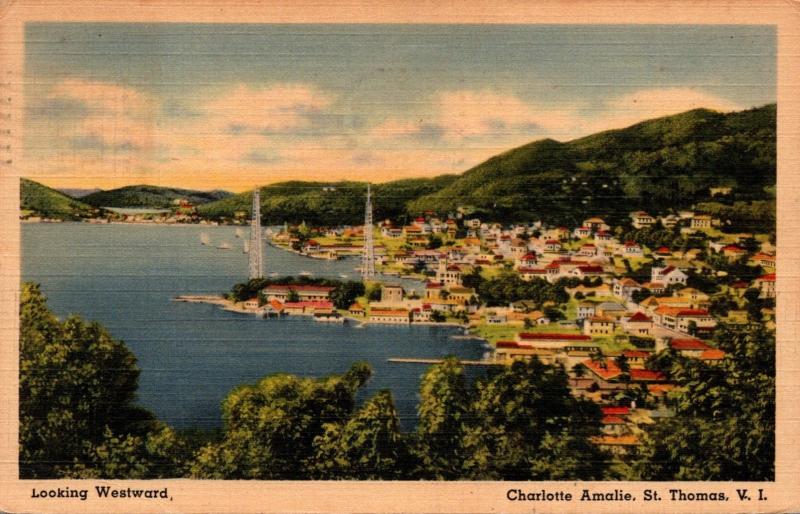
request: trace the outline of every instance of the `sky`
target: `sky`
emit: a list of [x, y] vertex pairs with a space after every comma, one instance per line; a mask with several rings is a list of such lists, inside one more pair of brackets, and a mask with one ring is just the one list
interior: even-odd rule
[[498, 153], [544, 137], [566, 141], [603, 130], [621, 128], [643, 120], [700, 107], [726, 112], [764, 105], [776, 100], [776, 30], [774, 26], [664, 25], [254, 25], [73, 23], [31, 23], [26, 26], [24, 174], [54, 187], [110, 188], [143, 183], [202, 189], [244, 190], [284, 180], [368, 180], [373, 182], [462, 172]]

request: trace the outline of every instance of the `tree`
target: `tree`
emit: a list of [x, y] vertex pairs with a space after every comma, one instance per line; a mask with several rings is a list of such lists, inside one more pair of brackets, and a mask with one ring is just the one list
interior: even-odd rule
[[241, 386], [230, 393], [223, 402], [224, 433], [221, 442], [213, 442], [202, 448], [191, 468], [192, 476], [199, 478], [238, 479], [302, 479], [308, 476], [308, 462], [314, 453], [313, 440], [325, 432], [324, 424], [346, 423], [355, 406], [355, 394], [371, 375], [370, 367], [364, 363], [356, 363], [343, 375], [317, 379], [304, 378], [283, 374], [268, 376], [254, 385]]
[[526, 362], [518, 361], [477, 384], [477, 399], [472, 405], [473, 421], [465, 432], [464, 445], [468, 455], [464, 465], [466, 478], [482, 480], [568, 480], [599, 478], [602, 474], [606, 457], [589, 439], [600, 431], [600, 410], [594, 403], [572, 397], [568, 387], [568, 378], [562, 367], [544, 365], [536, 359]]
[[467, 387], [463, 368], [454, 357], [450, 357], [429, 369], [422, 378], [420, 390], [419, 421], [417, 428], [417, 443], [415, 448], [421, 467], [421, 474], [424, 478], [452, 480], [460, 478], [463, 472], [463, 464], [466, 456], [463, 447], [465, 424], [468, 420], [471, 397]]
[[650, 290], [642, 288], [643, 289], [638, 289], [634, 290], [631, 296], [631, 300], [635, 303], [640, 303], [653, 294], [650, 291]]
[[331, 291], [330, 298], [334, 305], [338, 309], [348, 309], [350, 305], [352, 305], [358, 297], [365, 294], [365, 287], [362, 282], [349, 281], [341, 284]]
[[727, 355], [720, 365], [708, 365], [696, 359], [673, 356], [669, 372], [678, 387], [669, 395], [677, 415], [647, 429], [643, 448], [631, 465], [634, 479], [651, 480], [726, 480], [757, 481], [774, 479], [775, 440], [775, 336], [759, 324], [734, 327], [721, 326], [715, 334], [715, 342]]
[[46, 306], [46, 300], [38, 285], [27, 283], [22, 286], [20, 312], [20, 345], [19, 410], [20, 476], [24, 478], [51, 478], [75, 476], [89, 476], [101, 478], [121, 478], [131, 475], [142, 479], [180, 475], [178, 460], [183, 457], [181, 444], [170, 430], [135, 403], [139, 372], [135, 357], [123, 343], [113, 339], [107, 331], [97, 323], [88, 323], [73, 315], [60, 323]]
[[300, 301], [300, 297], [298, 292], [294, 289], [293, 288], [288, 290], [288, 292], [286, 296], [286, 301], [289, 302], [296, 302]]
[[326, 423], [322, 434], [313, 441], [314, 455], [309, 465], [313, 477], [324, 479], [388, 480], [401, 478], [410, 463], [409, 456], [399, 425], [399, 418], [389, 391], [385, 390], [379, 392], [371, 399], [350, 419], [343, 423]]
[[440, 311], [436, 310], [434, 310], [431, 314], [431, 321], [433, 321], [439, 323], [446, 321], [446, 317], [444, 313]]

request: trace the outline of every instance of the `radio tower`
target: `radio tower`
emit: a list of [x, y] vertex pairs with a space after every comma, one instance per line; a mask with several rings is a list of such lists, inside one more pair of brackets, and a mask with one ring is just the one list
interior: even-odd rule
[[374, 253], [373, 230], [372, 206], [370, 185], [368, 182], [365, 211], [364, 232], [364, 246], [361, 270], [362, 272], [362, 278], [364, 281], [374, 279], [375, 273], [375, 260]]
[[260, 189], [256, 188], [253, 195], [252, 216], [250, 232], [249, 255], [249, 279], [258, 279], [263, 278], [263, 256], [262, 233], [260, 219]]

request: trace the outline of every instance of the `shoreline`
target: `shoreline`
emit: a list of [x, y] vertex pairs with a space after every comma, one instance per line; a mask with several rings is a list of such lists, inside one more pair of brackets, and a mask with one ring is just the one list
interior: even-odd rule
[[[178, 295], [170, 300], [174, 302], [189, 303], [200, 303], [218, 306], [227, 311], [232, 312], [257, 315], [257, 310], [247, 308], [239, 304], [220, 296], [208, 294], [209, 295]], [[467, 325], [454, 322], [427, 322], [393, 323], [383, 323], [371, 321], [367, 318], [361, 319], [349, 316], [341, 316], [344, 320], [362, 325], [414, 326], [435, 326], [457, 328], [462, 330], [468, 328]], [[474, 339], [481, 340], [488, 344], [490, 343], [482, 337], [464, 333], [455, 335], [458, 339]], [[295, 316], [312, 317], [313, 319], [313, 314], [290, 314], [289, 317]]]

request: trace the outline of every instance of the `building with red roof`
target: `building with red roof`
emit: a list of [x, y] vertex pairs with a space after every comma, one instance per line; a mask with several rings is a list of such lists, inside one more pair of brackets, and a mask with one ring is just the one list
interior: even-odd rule
[[282, 302], [287, 300], [291, 292], [296, 293], [300, 301], [325, 301], [329, 299], [330, 294], [334, 287], [308, 284], [298, 285], [284, 285], [275, 284], [266, 286], [262, 291], [267, 300], [276, 299]]
[[591, 359], [586, 359], [581, 364], [594, 374], [598, 378], [604, 382], [607, 382], [619, 378], [623, 373], [622, 371], [613, 360], [607, 359], [600, 361], [594, 361]]
[[630, 369], [629, 374], [630, 378], [632, 382], [665, 382], [667, 379], [663, 372], [644, 369]]
[[754, 287], [760, 290], [759, 298], [765, 299], [770, 298], [776, 298], [776, 292], [775, 284], [776, 280], [776, 273], [770, 273], [758, 277], [753, 283]]

